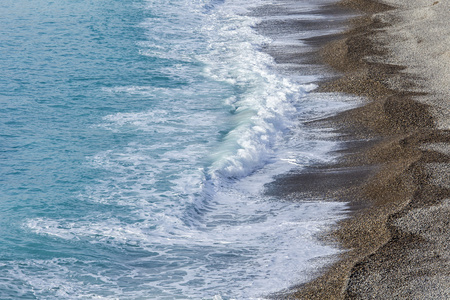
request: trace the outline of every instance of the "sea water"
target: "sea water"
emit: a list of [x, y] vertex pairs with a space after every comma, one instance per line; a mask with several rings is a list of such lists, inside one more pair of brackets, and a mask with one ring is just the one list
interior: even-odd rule
[[1, 0], [0, 8], [0, 299], [258, 299], [308, 280], [312, 272], [338, 250], [318, 242], [315, 236], [341, 219], [346, 205], [304, 198], [294, 202], [264, 195], [265, 184], [291, 169], [333, 160], [329, 152], [339, 146], [301, 124], [306, 121], [332, 113], [346, 105], [334, 99], [309, 94], [318, 78], [290, 71], [288, 66], [278, 65], [265, 49], [289, 45], [301, 52], [303, 45], [299, 38], [312, 33], [298, 28], [296, 37], [273, 29], [272, 35], [256, 30], [262, 21], [281, 17], [254, 13], [261, 7], [291, 11], [283, 17], [320, 20], [324, 16], [309, 13], [318, 9], [317, 1], [165, 0]]

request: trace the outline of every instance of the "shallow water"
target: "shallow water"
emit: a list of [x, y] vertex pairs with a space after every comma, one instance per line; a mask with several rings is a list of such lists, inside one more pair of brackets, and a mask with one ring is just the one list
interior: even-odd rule
[[[256, 13], [257, 9], [272, 7], [271, 2], [234, 0], [226, 1], [83, 1], [5, 0], [0, 5], [0, 67], [3, 73], [0, 79], [0, 229], [0, 299], [189, 299], [256, 299], [306, 280], [315, 269], [338, 250], [318, 242], [314, 236], [341, 218], [346, 204], [307, 200], [293, 203], [265, 196], [263, 184], [292, 169], [335, 159], [330, 153], [339, 144], [319, 138], [329, 133], [304, 128], [301, 122], [335, 112], [352, 104], [329, 97], [311, 96], [317, 76], [292, 72], [289, 66], [278, 64], [263, 50], [274, 46], [305, 47], [290, 31], [275, 33], [256, 29], [260, 23], [277, 15]], [[291, 11], [289, 18], [320, 19], [324, 16], [310, 13], [319, 5], [300, 1], [278, 1], [276, 11]]]

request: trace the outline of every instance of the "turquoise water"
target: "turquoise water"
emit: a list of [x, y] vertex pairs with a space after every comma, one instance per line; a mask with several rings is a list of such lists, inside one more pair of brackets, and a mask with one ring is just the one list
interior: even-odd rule
[[[308, 201], [293, 204], [264, 196], [264, 185], [277, 175], [306, 165], [331, 159], [327, 153], [336, 147], [334, 143], [316, 139], [302, 127], [300, 122], [337, 109], [329, 99], [309, 99], [308, 92], [313, 89], [311, 76], [293, 76], [278, 70], [273, 58], [261, 51], [274, 39], [254, 31], [261, 19], [250, 14], [248, 8], [269, 3], [243, 1], [81, 0], [3, 0], [0, 4], [0, 275], [0, 299], [213, 299], [256, 299], [308, 279], [309, 272], [318, 266], [310, 260], [337, 253], [335, 249], [318, 243], [313, 237], [341, 217], [342, 204]], [[305, 2], [298, 15], [315, 7]]]

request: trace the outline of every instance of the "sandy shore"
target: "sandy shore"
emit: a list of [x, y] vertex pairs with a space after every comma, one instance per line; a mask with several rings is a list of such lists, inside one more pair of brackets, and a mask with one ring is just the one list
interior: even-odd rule
[[321, 50], [322, 60], [343, 75], [321, 85], [319, 92], [337, 92], [358, 95], [366, 98], [366, 104], [321, 122], [334, 124], [348, 144], [347, 153], [337, 165], [318, 168], [287, 179], [283, 189], [289, 193], [322, 191], [326, 188], [332, 197], [352, 203], [355, 211], [352, 217], [341, 222], [337, 230], [325, 238], [339, 243], [347, 251], [320, 277], [277, 299], [450, 299], [450, 109], [450, 5], [449, 1], [365, 0], [343, 0], [340, 5], [359, 11], [362, 15], [352, 20], [350, 29], [338, 39], [331, 39]]

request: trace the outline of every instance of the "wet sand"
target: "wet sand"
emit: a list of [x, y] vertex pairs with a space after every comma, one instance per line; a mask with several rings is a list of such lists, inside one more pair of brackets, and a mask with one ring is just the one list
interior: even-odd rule
[[450, 6], [449, 2], [419, 0], [412, 3], [402, 0], [373, 1], [367, 0], [343, 0], [340, 5], [357, 11], [362, 15], [350, 21], [350, 29], [342, 35], [329, 39], [320, 52], [321, 61], [332, 67], [340, 76], [321, 83], [318, 92], [336, 92], [361, 96], [366, 100], [364, 105], [327, 119], [314, 122], [310, 126], [334, 126], [348, 146], [341, 160], [336, 165], [313, 167], [299, 174], [292, 174], [275, 182], [272, 190], [294, 200], [304, 193], [328, 195], [330, 199], [349, 202], [353, 210], [351, 217], [339, 223], [338, 229], [322, 238], [328, 242], [336, 243], [346, 250], [335, 264], [328, 266], [320, 276], [308, 283], [294, 288], [292, 292], [284, 295], [273, 295], [277, 299], [450, 299], [450, 121], [449, 114], [450, 92], [450, 29]]

